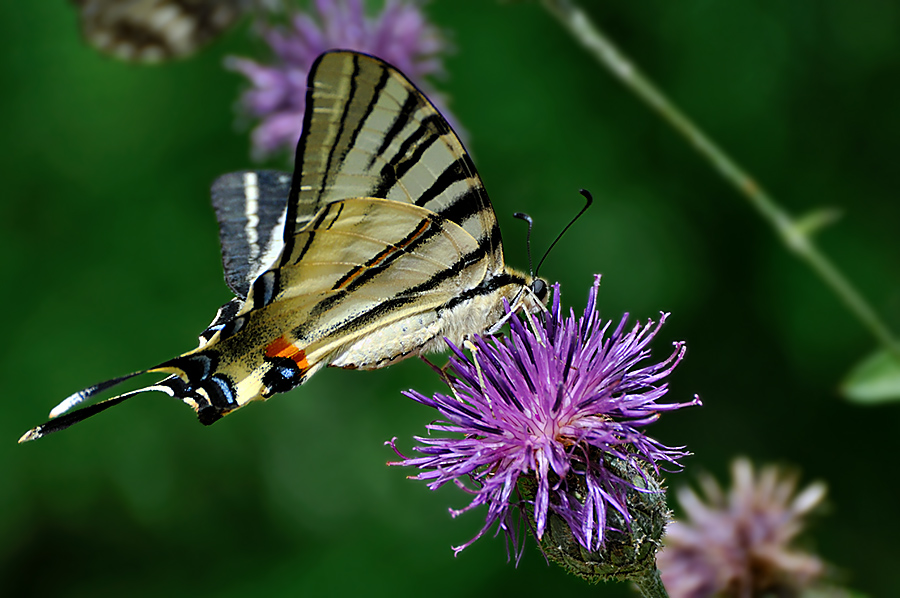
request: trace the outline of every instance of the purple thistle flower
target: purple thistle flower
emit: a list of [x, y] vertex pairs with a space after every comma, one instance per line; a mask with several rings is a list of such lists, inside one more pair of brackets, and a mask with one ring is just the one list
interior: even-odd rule
[[700, 479], [705, 498], [686, 488], [679, 489], [678, 499], [686, 515], [684, 520], [671, 523], [665, 537], [665, 546], [658, 555], [658, 564], [664, 583], [672, 598], [701, 598], [715, 596], [741, 598], [765, 595], [796, 596], [824, 574], [824, 565], [818, 557], [798, 551], [790, 545], [803, 527], [803, 518], [821, 502], [825, 495], [825, 484], [815, 482], [797, 495], [797, 480], [772, 466], [755, 473], [749, 460], [739, 459], [732, 464], [733, 486], [727, 495], [710, 476]]
[[[637, 429], [655, 421], [662, 412], [700, 403], [698, 399], [685, 403], [660, 403], [668, 388], [664, 380], [682, 358], [686, 347], [678, 342], [672, 354], [662, 362], [643, 364], [650, 356], [649, 344], [666, 318], [626, 329], [627, 313], [610, 333], [611, 323], [602, 322], [596, 308], [599, 275], [591, 290], [583, 317], [561, 312], [559, 286], [555, 285], [551, 310], [538, 320], [527, 314], [529, 326], [518, 316], [510, 317], [510, 337], [473, 337], [470, 358], [453, 345], [446, 378], [453, 396], [437, 393], [431, 398], [411, 389], [404, 395], [440, 411], [443, 419], [426, 426], [430, 432], [458, 434], [462, 437], [416, 437], [420, 456], [393, 463], [422, 469], [413, 479], [425, 480], [433, 490], [451, 481], [474, 496], [468, 507], [450, 512], [455, 516], [485, 504], [489, 507], [485, 525], [474, 538], [453, 550], [458, 553], [484, 534], [497, 521], [519, 557], [522, 547], [512, 516], [518, 506], [530, 522], [539, 541], [554, 520], [561, 519], [578, 545], [593, 553], [603, 547], [609, 532], [630, 531], [635, 520], [629, 508], [633, 492], [661, 495], [653, 477], [664, 463], [680, 469], [678, 459], [689, 454], [682, 448], [667, 447]], [[658, 528], [661, 536], [666, 514], [662, 500], [663, 516]], [[610, 525], [610, 521], [619, 521], [627, 530]]]
[[[261, 34], [276, 56], [272, 65], [266, 65], [247, 58], [229, 57], [225, 67], [246, 75], [253, 87], [242, 94], [241, 103], [250, 115], [261, 118], [261, 122], [251, 134], [255, 157], [262, 158], [284, 149], [292, 152], [301, 134], [307, 87], [307, 75], [315, 59], [324, 52], [335, 49], [355, 50], [378, 56], [396, 67], [424, 90], [428, 90], [423, 76], [443, 72], [439, 55], [445, 45], [436, 27], [428, 23], [418, 4], [402, 0], [387, 0], [379, 16], [373, 19], [366, 18], [362, 0], [315, 0], [316, 18], [300, 13], [293, 16], [291, 29], [277, 26], [265, 28]], [[434, 101], [436, 94], [428, 93]]]

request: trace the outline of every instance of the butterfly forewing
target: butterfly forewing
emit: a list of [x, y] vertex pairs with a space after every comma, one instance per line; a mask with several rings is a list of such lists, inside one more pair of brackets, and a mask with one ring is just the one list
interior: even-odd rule
[[303, 137], [298, 146], [297, 161], [292, 188], [292, 204], [297, 212], [289, 213], [285, 236], [286, 243], [323, 204], [349, 197], [377, 197], [418, 205], [462, 226], [484, 249], [491, 268], [502, 269], [502, 248], [495, 215], [477, 172], [461, 143], [446, 121], [423, 94], [395, 69], [368, 56], [346, 52], [325, 53], [315, 64], [311, 73]]

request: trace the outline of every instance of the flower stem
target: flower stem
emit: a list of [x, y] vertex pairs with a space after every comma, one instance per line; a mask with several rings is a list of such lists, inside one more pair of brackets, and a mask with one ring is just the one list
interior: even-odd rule
[[670, 598], [661, 579], [660, 573], [658, 569], [654, 567], [652, 571], [646, 570], [642, 576], [634, 578], [633, 580], [641, 594], [645, 598]]
[[583, 46], [590, 51], [607, 70], [679, 132], [729, 182], [737, 189], [776, 231], [789, 251], [808, 264], [875, 338], [900, 361], [900, 346], [887, 326], [842, 273], [820, 252], [811, 239], [811, 234], [818, 227], [806, 225], [814, 219], [794, 219], [757, 183], [665, 96], [611, 41], [590, 19], [585, 12], [568, 0], [543, 0], [544, 7], [559, 20]]

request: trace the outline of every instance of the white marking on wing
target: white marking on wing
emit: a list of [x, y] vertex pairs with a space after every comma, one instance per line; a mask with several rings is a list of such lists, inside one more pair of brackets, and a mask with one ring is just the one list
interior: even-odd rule
[[264, 272], [270, 269], [281, 254], [284, 246], [283, 240], [284, 228], [286, 217], [286, 210], [281, 213], [276, 227], [273, 227], [270, 233], [270, 238], [265, 245], [266, 249], [265, 253], [259, 258], [259, 266], [256, 271], [251, 275], [254, 279]]
[[249, 247], [250, 259], [254, 260], [259, 256], [258, 233], [257, 229], [259, 221], [258, 212], [258, 207], [259, 191], [257, 174], [252, 172], [246, 172], [243, 177], [245, 198], [245, 214], [246, 218], [245, 231], [247, 242]]

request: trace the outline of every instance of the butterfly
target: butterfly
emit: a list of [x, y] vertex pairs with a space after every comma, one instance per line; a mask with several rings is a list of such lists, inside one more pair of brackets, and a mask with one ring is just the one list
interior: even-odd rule
[[83, 35], [90, 44], [103, 52], [124, 60], [151, 63], [189, 55], [216, 37], [236, 22], [257, 0], [73, 0], [78, 7]]
[[[379, 59], [347, 50], [321, 54], [309, 73], [305, 115], [293, 176], [271, 171], [230, 173], [214, 181], [211, 196], [218, 220], [226, 282], [235, 295], [200, 336], [199, 347], [149, 369], [106, 381], [75, 393], [51, 411], [51, 420], [25, 434], [19, 442], [36, 439], [67, 427], [139, 393], [159, 390], [190, 405], [206, 425], [249, 403], [299, 386], [323, 366], [372, 369], [445, 348], [445, 338], [459, 346], [468, 336], [498, 328], [508, 312], [541, 310], [548, 294], [547, 282], [505, 267], [497, 219], [472, 160], [445, 119], [402, 73]], [[156, 384], [71, 411], [87, 399], [127, 379], [149, 372], [171, 374]]]

